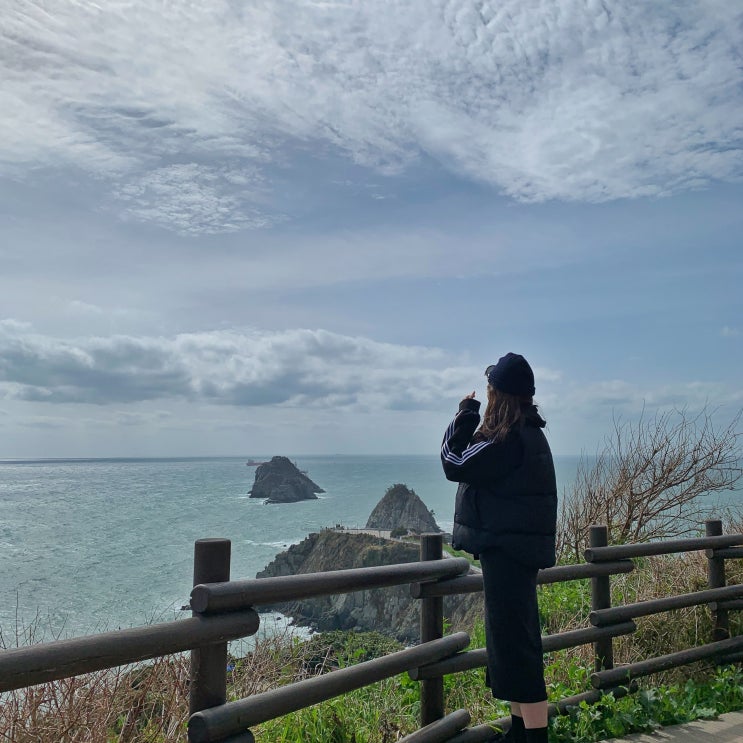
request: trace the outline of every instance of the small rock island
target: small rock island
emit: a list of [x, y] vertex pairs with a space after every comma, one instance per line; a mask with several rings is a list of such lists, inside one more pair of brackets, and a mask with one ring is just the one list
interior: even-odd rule
[[266, 499], [266, 503], [290, 503], [304, 500], [317, 499], [317, 494], [325, 492], [304, 473], [297, 468], [286, 456], [274, 456], [271, 460], [258, 466], [256, 470], [254, 483], [250, 493], [250, 498], [257, 498]]
[[395, 484], [388, 488], [385, 494], [372, 511], [366, 524], [366, 529], [392, 530], [394, 537], [397, 533], [412, 532], [417, 534], [426, 533], [437, 533], [441, 531], [436, 522], [433, 514], [421, 499], [414, 491], [403, 484]]

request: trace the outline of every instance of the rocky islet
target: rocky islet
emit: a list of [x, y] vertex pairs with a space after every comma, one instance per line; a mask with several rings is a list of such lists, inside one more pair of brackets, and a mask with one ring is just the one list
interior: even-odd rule
[[261, 464], [256, 468], [254, 484], [250, 492], [250, 498], [258, 498], [265, 499], [266, 503], [289, 503], [307, 500], [317, 499], [317, 494], [326, 492], [315, 483], [289, 459], [283, 456], [273, 456], [270, 461]]

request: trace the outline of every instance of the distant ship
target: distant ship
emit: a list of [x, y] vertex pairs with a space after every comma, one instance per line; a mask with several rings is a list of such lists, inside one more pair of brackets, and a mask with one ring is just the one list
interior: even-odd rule
[[253, 466], [258, 466], [264, 464], [268, 463], [267, 462], [253, 459], [249, 459], [246, 463], [246, 466], [252, 467]]

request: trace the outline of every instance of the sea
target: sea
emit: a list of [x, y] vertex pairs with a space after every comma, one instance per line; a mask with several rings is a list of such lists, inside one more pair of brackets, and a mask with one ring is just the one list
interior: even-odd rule
[[[192, 584], [194, 542], [200, 538], [221, 537], [232, 541], [231, 576], [235, 579], [252, 578], [282, 551], [314, 531], [337, 525], [353, 528], [364, 527], [369, 514], [390, 486], [401, 482], [415, 491], [432, 511], [442, 530], [451, 532], [455, 486], [444, 478], [438, 456], [297, 456], [291, 460], [325, 491], [317, 499], [289, 504], [268, 504], [248, 496], [256, 473], [248, 456], [211, 458], [0, 460], [0, 645], [6, 647], [125, 628], [183, 617]], [[580, 457], [555, 457], [559, 491], [573, 482]]]

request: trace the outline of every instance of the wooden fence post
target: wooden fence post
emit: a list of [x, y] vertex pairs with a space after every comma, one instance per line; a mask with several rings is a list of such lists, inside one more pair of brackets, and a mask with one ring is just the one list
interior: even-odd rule
[[[227, 642], [222, 642], [205, 646], [191, 651], [190, 692], [190, 714], [212, 707], [225, 704], [226, 700], [227, 670]], [[199, 539], [194, 544], [194, 564], [193, 585], [226, 581], [230, 579], [231, 542], [227, 538]]]
[[[611, 604], [610, 576], [591, 577], [591, 610], [610, 608]], [[613, 646], [611, 636], [597, 640], [594, 644], [595, 659], [594, 663], [596, 672], [613, 668]], [[608, 545], [608, 528], [604, 525], [592, 525], [589, 532], [589, 547], [602, 547]]]
[[[709, 550], [707, 569], [709, 588], [725, 587], [726, 583], [725, 562], [724, 558], [714, 556], [714, 550]], [[730, 638], [728, 609], [717, 608], [712, 612], [713, 626], [713, 641], [722, 640]], [[706, 536], [722, 536], [722, 522], [718, 518], [705, 521], [705, 530]]]
[[[425, 726], [444, 717], [444, 696], [443, 677], [421, 680], [421, 727]], [[420, 639], [423, 643], [443, 637], [443, 597], [431, 597], [421, 599], [420, 612]], [[420, 560], [424, 561], [442, 559], [443, 553], [443, 534], [422, 534], [420, 538]]]

